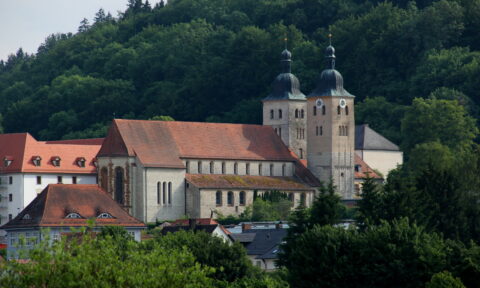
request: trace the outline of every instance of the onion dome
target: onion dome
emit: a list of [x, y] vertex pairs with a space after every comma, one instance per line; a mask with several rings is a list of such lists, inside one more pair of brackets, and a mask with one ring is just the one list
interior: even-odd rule
[[343, 88], [343, 78], [341, 74], [335, 69], [335, 50], [333, 46], [330, 45], [325, 49], [326, 69], [322, 71], [318, 80], [317, 85], [313, 92], [308, 95], [308, 97], [334, 96], [351, 97], [355, 97]]
[[300, 83], [297, 77], [291, 73], [291, 52], [286, 49], [281, 53], [281, 59], [282, 73], [277, 76], [274, 80], [272, 84], [272, 93], [262, 100], [276, 100], [287, 99], [304, 100], [305, 96], [300, 90]]

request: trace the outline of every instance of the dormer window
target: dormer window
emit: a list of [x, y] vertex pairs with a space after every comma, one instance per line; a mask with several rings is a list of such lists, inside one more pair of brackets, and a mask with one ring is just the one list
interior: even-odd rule
[[354, 166], [355, 172], [361, 172], [361, 165], [357, 164]]
[[85, 167], [85, 163], [86, 161], [84, 157], [78, 157], [76, 160], [76, 165], [77, 163], [78, 167], [84, 168]]
[[54, 156], [51, 158], [51, 162], [53, 166], [59, 167], [60, 165], [61, 158], [58, 156]]
[[41, 166], [41, 162], [42, 158], [39, 156], [33, 156], [32, 158], [32, 162], [34, 166], [38, 167]]
[[11, 156], [5, 156], [4, 159], [4, 165], [5, 167], [9, 167], [13, 161], [13, 157]]
[[84, 218], [79, 214], [74, 212], [70, 213], [64, 218], [67, 219], [80, 219]]
[[31, 218], [32, 217], [28, 214], [25, 214], [22, 218], [22, 220], [30, 220]]
[[99, 219], [113, 219], [114, 217], [110, 214], [106, 212], [100, 214], [96, 217]]

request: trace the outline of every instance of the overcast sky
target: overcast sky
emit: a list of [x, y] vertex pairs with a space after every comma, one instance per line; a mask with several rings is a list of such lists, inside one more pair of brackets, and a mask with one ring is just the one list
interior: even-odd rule
[[[127, 0], [0, 0], [0, 60], [6, 60], [9, 54], [15, 53], [21, 47], [25, 52], [32, 53], [36, 53], [38, 46], [42, 43], [49, 34], [60, 33], [76, 32], [80, 22], [83, 18], [87, 18], [91, 22], [96, 12], [101, 8], [117, 17], [117, 12], [126, 10]], [[149, 0], [152, 6], [161, 0]]]

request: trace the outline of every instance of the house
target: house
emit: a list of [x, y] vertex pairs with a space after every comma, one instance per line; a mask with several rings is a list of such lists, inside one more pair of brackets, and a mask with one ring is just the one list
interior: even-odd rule
[[[8, 258], [14, 258], [18, 257], [20, 249], [31, 249], [37, 242], [48, 238], [52, 241], [59, 240], [62, 234], [71, 232], [72, 228], [89, 227], [89, 220], [94, 220], [93, 232], [100, 231], [103, 226], [123, 226], [129, 234], [133, 236], [135, 240], [140, 241], [140, 232], [146, 228], [145, 224], [131, 216], [105, 192], [100, 189], [97, 184], [50, 184], [22, 211], [12, 220], [0, 227], [7, 232], [7, 250]], [[26, 247], [17, 247], [21, 238], [25, 239]]]
[[232, 242], [230, 235], [231, 233], [215, 220], [207, 218], [201, 219], [191, 219], [179, 220], [175, 221], [169, 226], [164, 226], [161, 231], [163, 235], [170, 233], [174, 233], [180, 231], [192, 231], [196, 232], [199, 231], [203, 231], [214, 236], [219, 237], [226, 242]]
[[16, 133], [12, 134], [0, 134], [0, 182], [0, 226], [15, 218], [48, 184], [64, 183], [69, 184], [96, 184], [97, 178], [95, 157], [99, 150], [103, 139], [88, 139], [53, 141], [38, 141], [28, 133]]

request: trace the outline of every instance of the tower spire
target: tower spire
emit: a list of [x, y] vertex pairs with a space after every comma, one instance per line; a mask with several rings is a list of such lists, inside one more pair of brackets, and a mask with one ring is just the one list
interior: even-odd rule
[[328, 34], [329, 40], [329, 45], [326, 49], [325, 51], [325, 55], [327, 67], [327, 69], [335, 69], [335, 50], [333, 46], [332, 45], [332, 34], [330, 33]]
[[282, 52], [281, 55], [281, 59], [282, 73], [291, 73], [291, 52], [287, 50], [288, 38], [285, 36], [284, 40], [285, 44], [285, 48]]

